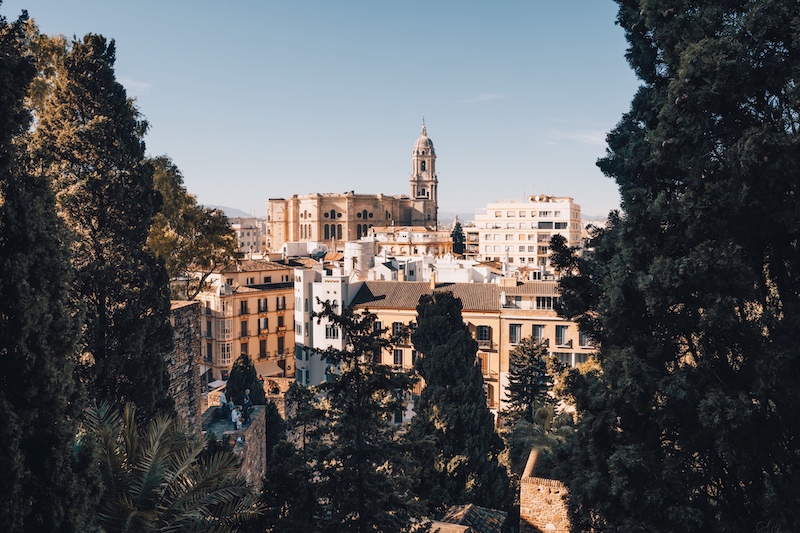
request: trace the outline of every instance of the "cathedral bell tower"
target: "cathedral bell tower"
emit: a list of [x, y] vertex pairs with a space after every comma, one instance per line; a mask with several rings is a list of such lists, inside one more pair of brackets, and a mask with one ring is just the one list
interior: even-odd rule
[[410, 178], [410, 197], [414, 206], [414, 222], [423, 225], [436, 225], [438, 217], [438, 180], [435, 167], [436, 157], [433, 143], [427, 136], [426, 126], [423, 121], [421, 136], [416, 141], [412, 155], [412, 170]]

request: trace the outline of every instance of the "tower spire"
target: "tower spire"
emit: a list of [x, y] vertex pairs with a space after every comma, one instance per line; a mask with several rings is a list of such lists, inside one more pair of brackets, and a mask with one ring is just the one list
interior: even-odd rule
[[426, 129], [425, 120], [423, 115], [422, 120], [422, 135], [423, 135], [427, 136]]

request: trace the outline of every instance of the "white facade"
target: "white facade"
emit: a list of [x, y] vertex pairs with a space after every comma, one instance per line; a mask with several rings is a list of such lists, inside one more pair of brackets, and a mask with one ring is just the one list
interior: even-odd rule
[[263, 221], [256, 218], [249, 218], [239, 217], [230, 219], [231, 227], [235, 232], [237, 240], [239, 244], [239, 252], [244, 253], [246, 258], [251, 254], [259, 254], [262, 250], [262, 229]]
[[[549, 252], [549, 243], [552, 236], [556, 234], [564, 235], [568, 246], [578, 245], [581, 238], [581, 208], [569, 197], [558, 197], [538, 195], [519, 202], [512, 201], [489, 203], [483, 212], [476, 214], [474, 224], [467, 233], [468, 236], [477, 233], [478, 244], [477, 257], [485, 261], [494, 261], [507, 262], [510, 267], [519, 269], [526, 268], [544, 273], [550, 271]], [[474, 244], [467, 238], [467, 244]]]
[[323, 302], [329, 302], [335, 308], [342, 309], [348, 305], [361, 286], [359, 282], [351, 283], [348, 275], [340, 269], [328, 274], [321, 267], [317, 269], [298, 269], [294, 270], [295, 348], [296, 381], [305, 385], [316, 385], [326, 380], [329, 366], [321, 352], [329, 348], [340, 350], [344, 349], [344, 340], [340, 328], [332, 325], [328, 320], [312, 318], [312, 313], [323, 311]]

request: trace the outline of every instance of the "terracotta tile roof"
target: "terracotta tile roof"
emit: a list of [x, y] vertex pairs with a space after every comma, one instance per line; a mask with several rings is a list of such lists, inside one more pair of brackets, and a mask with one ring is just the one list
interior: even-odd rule
[[501, 533], [507, 516], [507, 512], [482, 507], [471, 504], [459, 505], [450, 507], [441, 521], [454, 524], [467, 525], [476, 533]]
[[266, 260], [241, 260], [243, 261], [229, 263], [219, 270], [223, 273], [230, 272], [247, 272], [260, 271], [283, 270], [290, 269], [291, 267], [285, 264], [275, 262]]
[[[536, 282], [518, 282], [514, 287], [502, 287], [496, 284], [468, 283], [438, 283], [435, 290], [439, 292], [450, 292], [462, 301], [463, 311], [499, 311], [501, 292], [505, 291], [507, 296], [558, 296], [557, 281], [538, 281]], [[365, 281], [351, 303], [354, 308], [385, 309], [415, 309], [421, 295], [432, 293], [429, 282]]]

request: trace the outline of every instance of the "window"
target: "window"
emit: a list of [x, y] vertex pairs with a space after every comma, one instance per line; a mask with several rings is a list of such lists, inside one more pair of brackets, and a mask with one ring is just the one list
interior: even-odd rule
[[510, 344], [519, 344], [522, 338], [522, 324], [509, 324], [509, 340]]
[[477, 354], [478, 361], [481, 371], [484, 376], [488, 375], [488, 359], [487, 354], [481, 353]]
[[502, 212], [500, 211], [495, 211], [494, 215], [496, 218], [500, 218], [502, 216]]
[[544, 339], [545, 325], [533, 325], [532, 330], [532, 337], [535, 342], [542, 342]]
[[536, 296], [536, 309], [549, 310], [553, 309], [554, 305], [557, 301], [557, 297], [541, 296]]
[[383, 328], [382, 322], [380, 321], [375, 321], [373, 324], [373, 331], [376, 332], [380, 332]]
[[206, 343], [206, 352], [205, 361], [209, 363], [213, 362], [213, 345], [211, 342], [207, 342], [209, 343]]
[[267, 283], [271, 283], [271, 276], [265, 276], [263, 279], [265, 284]]
[[546, 255], [548, 252], [548, 246], [539, 246], [538, 249], [538, 254], [541, 255]]
[[417, 358], [418, 358], [418, 354], [417, 350], [412, 349], [411, 352], [411, 359], [412, 365], [416, 364]]
[[231, 286], [233, 285], [233, 278], [227, 278], [226, 281], [227, 284]]
[[224, 369], [222, 370], [221, 371], [221, 379], [225, 381], [227, 381], [228, 380], [229, 372], [228, 370]]
[[255, 278], [253, 277], [248, 277], [247, 280], [247, 285], [254, 285], [255, 283]]
[[242, 343], [240, 346], [240, 354], [243, 355], [249, 355], [249, 343]]
[[551, 212], [549, 211], [539, 211], [539, 216], [542, 217], [549, 217], [551, 216]]
[[553, 222], [544, 222], [540, 221], [539, 223], [538, 221], [537, 228], [540, 229], [553, 229]]
[[593, 343], [591, 338], [588, 333], [582, 331], [580, 332], [579, 333], [579, 342], [580, 346], [585, 347], [589, 347], [593, 346]]
[[268, 307], [267, 300], [266, 298], [262, 299], [258, 299], [258, 312], [263, 313], [261, 312], [266, 312], [268, 311]]
[[554, 227], [554, 229], [568, 229], [568, 223], [566, 222], [555, 222]]
[[277, 353], [278, 355], [282, 355], [284, 354], [285, 346], [285, 341], [284, 337], [280, 336], [277, 339]]
[[553, 354], [561, 363], [567, 367], [572, 367], [572, 353], [558, 352], [554, 352]]
[[220, 365], [231, 365], [231, 343], [220, 343]]
[[401, 349], [395, 349], [393, 352], [393, 363], [395, 367], [401, 367], [403, 363], [403, 350]]
[[568, 340], [567, 341], [568, 335], [568, 326], [562, 325], [556, 325], [556, 337], [555, 339], [556, 345], [562, 346], [567, 344]]
[[211, 320], [206, 320], [206, 336], [207, 338], [211, 338], [213, 337], [212, 332], [212, 324]]
[[506, 224], [506, 228], [509, 229], [516, 229], [516, 223], [510, 222]]
[[491, 327], [486, 325], [478, 325], [476, 331], [476, 340], [478, 341], [479, 345], [483, 345], [487, 344], [491, 345]]
[[277, 318], [277, 326], [278, 328], [282, 328], [285, 327], [285, 320], [283, 315], [279, 315]]
[[392, 335], [396, 337], [399, 337], [404, 336], [404, 330], [403, 323], [401, 322], [393, 322], [392, 325]]
[[337, 339], [339, 338], [339, 334], [338, 327], [335, 326], [328, 323], [325, 327], [325, 338], [328, 339]]
[[525, 246], [519, 246], [518, 249], [519, 252], [525, 252]]
[[516, 212], [512, 211], [507, 211], [506, 216], [509, 217], [514, 217], [516, 216]]
[[526, 211], [519, 211], [519, 217], [526, 217], [527, 215], [526, 216]]
[[266, 339], [263, 339], [259, 341], [259, 358], [263, 358], [267, 357], [267, 343]]
[[505, 239], [506, 241], [510, 241], [514, 239], [514, 235], [512, 234], [505, 234]]
[[268, 318], [260, 318], [258, 321], [258, 325], [259, 333], [263, 333], [268, 332], [269, 328], [268, 323]]
[[241, 329], [241, 332], [240, 337], [247, 337], [248, 335], [248, 322], [246, 321], [241, 321], [240, 325]]
[[549, 243], [551, 239], [551, 234], [549, 233], [540, 233], [537, 238], [537, 242], [544, 243]]

